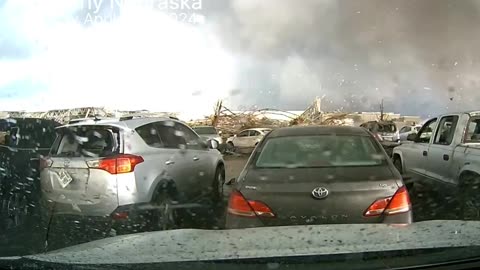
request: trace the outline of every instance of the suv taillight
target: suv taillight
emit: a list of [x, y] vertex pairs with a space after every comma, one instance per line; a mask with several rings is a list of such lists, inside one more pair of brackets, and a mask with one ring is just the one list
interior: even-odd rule
[[111, 174], [119, 174], [133, 172], [136, 165], [140, 164], [145, 160], [140, 156], [126, 154], [122, 154], [117, 156], [95, 160], [86, 161], [89, 168], [105, 170]]
[[275, 215], [271, 209], [267, 205], [260, 201], [248, 200], [238, 191], [234, 190], [231, 194], [229, 200], [227, 211], [229, 214], [246, 217], [275, 217]]
[[39, 166], [40, 171], [44, 169], [52, 166], [53, 161], [51, 159], [44, 157], [40, 157], [39, 162], [40, 163]]
[[372, 203], [366, 211], [365, 210], [364, 216], [368, 217], [382, 215], [380, 214], [391, 215], [407, 212], [411, 210], [411, 204], [409, 196], [408, 191], [405, 186], [401, 186], [394, 195], [395, 196], [379, 199]]

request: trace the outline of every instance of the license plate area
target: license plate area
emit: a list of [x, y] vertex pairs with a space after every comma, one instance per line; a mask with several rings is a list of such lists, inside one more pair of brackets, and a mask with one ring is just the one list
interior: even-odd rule
[[73, 180], [72, 176], [64, 169], [60, 169], [57, 173], [58, 178], [57, 178], [61, 187], [64, 188], [68, 186]]

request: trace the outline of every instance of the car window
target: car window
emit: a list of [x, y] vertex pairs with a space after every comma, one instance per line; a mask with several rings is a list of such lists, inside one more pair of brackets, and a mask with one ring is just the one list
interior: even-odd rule
[[377, 131], [377, 127], [376, 123], [368, 123], [365, 125], [368, 130], [372, 132], [376, 132]]
[[437, 121], [437, 119], [433, 119], [428, 122], [422, 127], [418, 133], [417, 138], [418, 142], [425, 143], [429, 143], [433, 133], [436, 127]]
[[322, 136], [301, 136], [272, 138], [267, 140], [261, 151], [255, 164], [259, 168], [292, 168], [329, 167], [360, 166], [371, 166], [383, 164], [386, 158], [370, 136], [342, 136], [324, 135]]
[[400, 130], [400, 133], [403, 133], [411, 131], [411, 127], [406, 127], [408, 126], [404, 127]]
[[468, 125], [467, 126], [467, 127], [465, 138], [465, 142], [480, 142], [480, 117], [472, 117], [470, 120]]
[[255, 130], [250, 130], [249, 135], [250, 136], [257, 136], [261, 135], [259, 131]]
[[190, 128], [183, 124], [177, 122], [175, 125], [176, 133], [178, 136], [182, 137], [185, 142], [187, 149], [203, 149], [206, 147], [202, 146], [202, 145], [200, 140], [197, 134], [194, 133]]
[[187, 147], [186, 146], [186, 141], [184, 137], [179, 134], [178, 130], [175, 129], [175, 123], [172, 121], [163, 121], [155, 123], [155, 125], [156, 129], [160, 137], [161, 142], [163, 143], [164, 147], [169, 148], [178, 148], [178, 149]]
[[146, 144], [152, 147], [164, 147], [164, 146], [155, 126], [156, 125], [152, 123], [150, 124], [144, 125], [135, 129], [140, 136], [144, 141]]
[[59, 135], [51, 150], [51, 156], [56, 157], [106, 157], [119, 152], [119, 141], [120, 137], [118, 129], [106, 126], [75, 126], [73, 127], [63, 128], [59, 131]]
[[397, 131], [396, 125], [392, 123], [393, 124], [387, 123], [381, 123], [377, 124], [377, 131], [380, 132], [392, 133]]
[[441, 119], [439, 123], [438, 128], [434, 142], [434, 144], [450, 145], [452, 143], [455, 131], [456, 125], [458, 120], [458, 116], [446, 116]]
[[249, 136], [249, 130], [245, 130], [247, 131], [243, 131], [238, 134], [237, 137], [245, 137]]

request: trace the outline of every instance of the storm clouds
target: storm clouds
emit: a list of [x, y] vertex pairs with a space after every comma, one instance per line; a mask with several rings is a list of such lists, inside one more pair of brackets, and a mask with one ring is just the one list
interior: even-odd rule
[[[102, 105], [121, 106], [129, 109], [176, 110], [185, 106], [193, 110], [203, 106], [202, 113], [210, 112], [215, 100], [221, 98], [233, 109], [257, 107], [300, 110], [309, 105], [316, 96], [323, 97], [323, 110], [364, 111], [377, 111], [383, 98], [386, 110], [408, 114], [428, 115], [449, 111], [475, 109], [480, 102], [480, 34], [480, 0], [384, 0], [183, 0], [189, 3], [183, 9], [170, 9], [181, 4], [181, 0], [161, 0], [169, 9], [160, 9], [157, 0], [138, 0], [144, 7], [125, 13], [124, 7], [110, 4], [128, 0], [24, 0], [14, 1], [0, 0], [0, 90], [0, 106], [20, 109], [36, 102], [36, 108], [55, 108], [60, 104], [66, 106]], [[168, 20], [162, 13], [201, 14], [205, 22], [195, 25], [184, 22]], [[92, 14], [111, 19], [92, 24], [85, 21]], [[137, 95], [126, 98], [117, 94], [119, 89], [134, 90]], [[67, 99], [66, 91], [80, 93], [78, 100]], [[144, 98], [153, 91], [156, 98]], [[169, 100], [162, 97], [169, 94]]]
[[420, 115], [455, 110], [472, 109], [480, 102], [479, 79], [480, 52], [479, 47], [480, 1], [464, 1], [426, 0], [422, 1], [400, 0], [389, 1], [373, 0], [348, 1], [344, 0], [305, 0], [301, 1], [275, 0], [258, 1], [250, 0], [235, 0], [215, 10], [213, 6], [221, 1], [205, 5], [207, 12], [212, 8], [207, 17], [224, 44], [237, 57], [240, 69], [238, 92], [245, 103], [271, 107], [303, 109], [315, 96], [326, 96], [322, 106], [327, 110], [343, 109], [351, 111], [364, 110], [378, 110], [378, 104], [383, 97], [387, 110]]

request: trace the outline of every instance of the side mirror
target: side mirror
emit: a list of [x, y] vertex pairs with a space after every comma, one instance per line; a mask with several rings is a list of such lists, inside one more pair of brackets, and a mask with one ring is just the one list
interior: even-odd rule
[[207, 141], [207, 144], [208, 148], [213, 149], [218, 149], [219, 145], [218, 141], [214, 139], [211, 139]]
[[411, 141], [415, 142], [417, 138], [417, 134], [415, 133], [411, 134], [408, 134], [407, 137], [407, 141]]
[[225, 185], [232, 185], [236, 182], [236, 178], [232, 178], [226, 182]]

